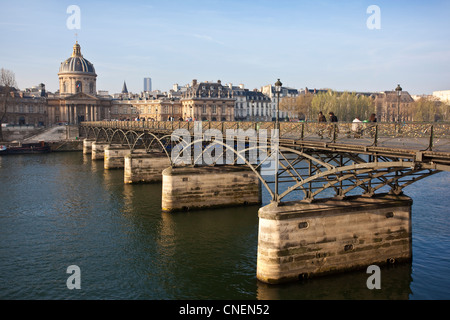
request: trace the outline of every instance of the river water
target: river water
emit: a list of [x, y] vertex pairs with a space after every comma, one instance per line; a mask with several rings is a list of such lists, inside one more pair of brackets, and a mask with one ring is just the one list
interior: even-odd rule
[[[225, 300], [264, 299], [278, 300], [299, 299], [450, 299], [450, 199], [449, 195], [450, 173], [439, 173], [407, 187], [404, 192], [413, 198], [413, 260], [411, 264], [401, 264], [381, 269], [381, 290], [369, 290], [366, 285], [368, 275], [365, 270], [321, 278], [315, 278], [293, 284], [270, 286], [256, 280], [256, 262], [258, 229], [257, 206], [197, 211], [170, 214], [161, 212], [161, 184], [123, 185], [123, 170], [104, 171], [102, 161], [97, 162], [78, 152], [39, 155], [0, 156], [0, 299], [132, 299], [169, 300], [192, 299]], [[66, 283], [71, 274], [66, 271], [72, 264], [80, 268], [81, 289], [69, 290]]]

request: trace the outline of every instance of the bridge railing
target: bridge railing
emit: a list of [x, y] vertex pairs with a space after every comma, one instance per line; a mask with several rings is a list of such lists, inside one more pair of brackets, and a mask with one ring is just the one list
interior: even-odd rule
[[[418, 122], [398, 123], [345, 123], [341, 122], [335, 123], [300, 122], [280, 122], [280, 139], [289, 139], [311, 141], [318, 141], [369, 146], [408, 148], [450, 152], [450, 123], [422, 123]], [[177, 129], [185, 129], [194, 134], [195, 122], [181, 121], [100, 121], [98, 122], [83, 122], [80, 126], [89, 126], [127, 130], [143, 130], [150, 129], [170, 132]], [[220, 130], [225, 134], [227, 129], [258, 130], [270, 130], [275, 129], [275, 122], [249, 122], [227, 121], [219, 122], [201, 121], [202, 130], [215, 129]]]

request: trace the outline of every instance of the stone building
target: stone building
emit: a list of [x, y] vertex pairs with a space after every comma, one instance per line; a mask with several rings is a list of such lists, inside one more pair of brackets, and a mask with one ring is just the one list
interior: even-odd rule
[[450, 90], [444, 90], [440, 91], [434, 91], [433, 93], [433, 97], [434, 97], [445, 103], [450, 103]]
[[402, 121], [413, 121], [412, 108], [414, 101], [410, 94], [406, 91], [402, 91], [399, 99], [396, 91], [384, 91], [386, 92], [373, 93], [372, 96], [374, 97], [375, 107], [375, 112], [377, 116], [378, 121], [387, 122], [397, 122], [398, 118]]
[[[275, 86], [268, 84], [270, 85], [263, 86], [260, 91], [271, 99], [272, 104], [271, 108], [272, 112], [272, 120], [274, 120], [276, 116], [276, 112], [278, 103], [278, 94], [276, 93]], [[299, 91], [297, 89], [286, 87], [282, 87], [279, 97], [281, 102], [281, 98], [290, 97], [296, 97], [299, 95]], [[290, 115], [288, 111], [279, 110], [279, 120], [286, 119], [295, 117], [294, 115]]]
[[59, 80], [60, 93], [61, 97], [67, 96], [82, 92], [87, 94], [94, 95], [96, 92], [96, 80], [97, 76], [93, 64], [83, 57], [81, 53], [81, 47], [77, 41], [73, 48], [73, 52], [71, 56], [63, 62], [61, 64], [60, 69], [58, 74]]
[[271, 99], [266, 95], [256, 89], [251, 91], [249, 89], [245, 89], [242, 84], [238, 87], [229, 86], [232, 88], [233, 96], [236, 99], [234, 116], [236, 121], [272, 121], [273, 114], [272, 105]]
[[198, 82], [195, 78], [186, 91], [182, 93], [180, 101], [181, 105], [181, 115], [183, 120], [214, 121], [234, 121], [234, 115], [235, 99], [233, 96], [233, 92], [226, 86], [222, 86], [220, 79], [216, 82]]
[[[44, 126], [48, 125], [47, 102], [44, 83], [36, 87], [22, 91], [13, 90], [7, 95], [6, 113], [2, 121], [2, 123], [9, 125], [17, 125], [22, 126], [26, 125], [37, 126]], [[2, 88], [0, 86], [0, 92], [3, 92]], [[6, 98], [2, 94], [2, 99]]]
[[182, 111], [180, 99], [172, 98], [165, 96], [159, 96], [161, 97], [145, 98], [138, 98], [127, 100], [113, 100], [111, 107], [111, 119], [124, 120], [134, 120], [138, 119], [144, 121], [168, 121], [172, 119], [178, 121], [182, 116], [181, 109]]
[[71, 56], [61, 63], [58, 75], [59, 79], [59, 92], [52, 95], [48, 94], [48, 115], [50, 123], [58, 123], [77, 124], [83, 121], [96, 121], [110, 118], [111, 98], [96, 95], [96, 80], [97, 76], [93, 64], [83, 57], [81, 53], [81, 46], [76, 42]]

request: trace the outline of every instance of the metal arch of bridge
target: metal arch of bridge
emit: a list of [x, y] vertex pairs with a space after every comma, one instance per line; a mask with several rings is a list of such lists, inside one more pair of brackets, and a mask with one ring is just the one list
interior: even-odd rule
[[107, 128], [89, 127], [84, 127], [84, 135], [88, 138], [93, 135], [95, 141], [98, 142], [104, 141], [110, 144], [110, 145], [115, 143], [127, 147], [131, 150], [135, 150], [137, 148], [142, 148], [146, 150], [146, 152], [150, 152], [155, 149], [165, 152], [168, 158], [170, 159], [170, 155], [168, 153], [167, 148], [170, 143], [172, 135], [163, 135], [161, 134], [157, 135], [149, 131], [143, 131], [143, 132], [132, 130]]
[[[195, 165], [203, 155], [211, 150], [217, 150], [217, 146], [224, 149], [214, 157], [220, 160], [228, 149], [236, 156], [229, 164], [236, 164], [240, 159], [255, 173], [272, 198], [272, 202], [279, 202], [290, 194], [298, 190], [303, 193], [303, 197], [295, 199], [307, 202], [313, 202], [320, 193], [330, 189], [334, 189], [336, 198], [343, 199], [355, 189], [358, 188], [362, 190], [364, 196], [373, 197], [376, 192], [384, 187], [390, 187], [390, 193], [398, 195], [402, 194], [404, 188], [411, 184], [436, 173], [440, 172], [412, 161], [389, 159], [385, 157], [378, 158], [373, 161], [366, 161], [362, 157], [351, 154], [316, 153], [312, 152], [308, 153], [301, 151], [280, 146], [273, 149], [269, 146], [245, 148], [239, 151], [220, 141], [212, 141], [196, 158], [192, 158], [190, 163]], [[277, 183], [293, 184], [280, 193], [276, 194], [269, 185], [277, 182], [269, 181], [259, 172], [263, 164], [276, 156], [268, 150], [277, 150], [279, 167], [278, 176], [283, 179]], [[171, 164], [177, 165], [179, 155], [188, 150], [193, 153], [191, 149], [195, 144], [205, 142], [205, 140], [197, 140], [184, 145]], [[258, 163], [250, 163], [248, 153], [256, 149], [264, 152], [265, 157], [259, 159]], [[306, 163], [307, 167], [300, 167], [300, 163]], [[216, 161], [209, 165], [218, 165]], [[294, 158], [288, 156], [294, 154]], [[302, 170], [307, 172], [301, 174]]]
[[[220, 141], [202, 141], [202, 148], [201, 157], [212, 149], [222, 148], [222, 155], [229, 149], [235, 156], [230, 164], [238, 164], [238, 159], [253, 170], [271, 196], [273, 202], [277, 203], [291, 195], [290, 200], [302, 200], [311, 203], [328, 190], [334, 190], [334, 197], [342, 199], [358, 190], [365, 196], [373, 196], [385, 187], [390, 188], [389, 192], [395, 194], [401, 194], [404, 188], [411, 184], [441, 171], [438, 169], [450, 170], [450, 165], [437, 166], [431, 162], [425, 163], [410, 156], [371, 153], [359, 151], [338, 151], [331, 149], [327, 150], [327, 144], [320, 150], [315, 146], [277, 146], [275, 157], [271, 145], [266, 145], [262, 147], [252, 147], [237, 151], [232, 147]], [[138, 147], [144, 147], [147, 152], [151, 151], [152, 147], [162, 149], [168, 157], [172, 166], [177, 166], [177, 159], [182, 153], [195, 146], [199, 141], [184, 141], [182, 137], [175, 137], [163, 130], [158, 130], [154, 133], [149, 130], [141, 130], [104, 127], [84, 127], [86, 136], [94, 135], [96, 141], [106, 141], [111, 144], [115, 142], [126, 145], [132, 150]], [[276, 182], [272, 181], [273, 176], [266, 176], [261, 173], [262, 165], [270, 158], [278, 158], [277, 165], [278, 169]], [[255, 149], [267, 156], [255, 163], [249, 162], [249, 153]], [[183, 146], [177, 155], [170, 157], [168, 150], [168, 145], [173, 150], [173, 140]], [[276, 187], [279, 192], [273, 192], [270, 184], [288, 185], [283, 189]], [[198, 159], [191, 158], [191, 165], [197, 163]], [[209, 165], [218, 165], [217, 161]]]

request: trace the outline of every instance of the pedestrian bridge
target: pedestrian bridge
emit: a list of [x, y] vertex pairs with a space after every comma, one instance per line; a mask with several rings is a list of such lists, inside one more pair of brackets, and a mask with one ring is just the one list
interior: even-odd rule
[[277, 131], [273, 122], [172, 122], [108, 121], [104, 122], [85, 122], [80, 124], [80, 135], [84, 138], [85, 150], [87, 154], [91, 144], [92, 159], [105, 160], [105, 169], [124, 167], [124, 183], [162, 181], [162, 211], [171, 211], [253, 204], [261, 204], [261, 192], [267, 194], [272, 201], [258, 210], [259, 223], [257, 267], [257, 279], [266, 283], [280, 283], [333, 273], [365, 268], [370, 265], [379, 265], [412, 260], [412, 199], [403, 193], [406, 187], [425, 178], [443, 171], [450, 171], [450, 125], [442, 123], [347, 123], [329, 124], [281, 122]]
[[[105, 121], [103, 122], [83, 122], [80, 126], [80, 136], [99, 142], [124, 146], [132, 150], [144, 150], [148, 153], [164, 151], [172, 167], [183, 165], [198, 166], [205, 165], [205, 153], [209, 155], [207, 166], [217, 166], [225, 164], [240, 165], [247, 165], [258, 177], [274, 202], [285, 200], [302, 200], [311, 202], [327, 189], [325, 196], [330, 198], [330, 190], [334, 191], [334, 196], [343, 199], [347, 195], [356, 195], [358, 190], [367, 197], [388, 187], [391, 193], [398, 194], [408, 185], [440, 171], [450, 171], [450, 124], [442, 123], [349, 123], [327, 124], [294, 122], [280, 122], [279, 136], [272, 138], [275, 122], [203, 122]], [[245, 138], [245, 148], [237, 149], [239, 138]], [[226, 141], [227, 131], [235, 135], [231, 143]], [[194, 149], [201, 144], [201, 153]], [[277, 157], [279, 162], [274, 166], [274, 161]], [[190, 161], [186, 161], [186, 154], [190, 157]], [[278, 174], [273, 173], [275, 166]]]

